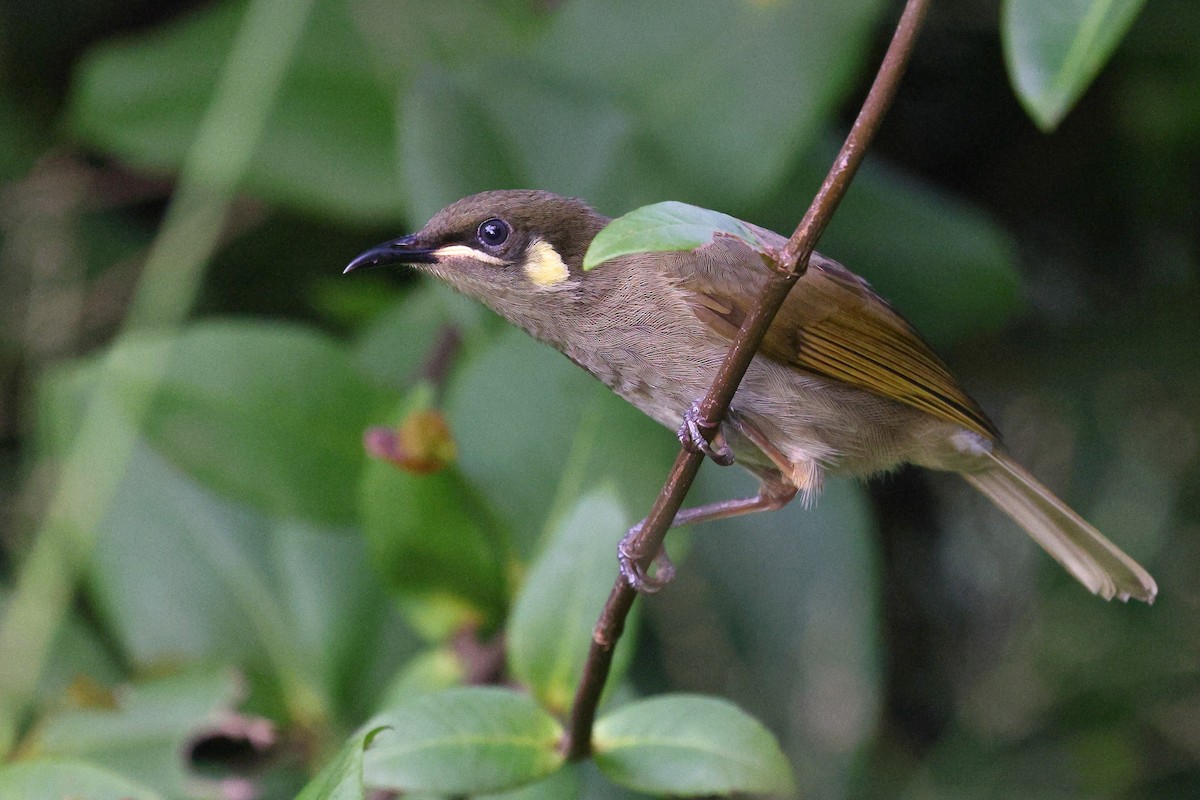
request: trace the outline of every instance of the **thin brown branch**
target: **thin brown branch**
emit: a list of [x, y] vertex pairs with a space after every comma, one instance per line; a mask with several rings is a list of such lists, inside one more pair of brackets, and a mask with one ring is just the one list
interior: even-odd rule
[[[897, 89], [930, 0], [907, 0], [895, 33], [867, 97], [837, 157], [809, 209], [774, 264], [775, 270], [741, 327], [700, 408], [701, 429], [709, 439], [715, 433], [768, 328], [795, 282], [804, 274], [817, 241], [833, 216], [866, 152]], [[568, 759], [580, 759], [590, 754], [592, 729], [599, 700], [609, 674], [613, 653], [637, 593], [623, 577], [618, 577], [596, 625], [562, 748]], [[645, 569], [663, 544], [666, 534], [702, 463], [703, 455], [683, 447], [631, 550]]]

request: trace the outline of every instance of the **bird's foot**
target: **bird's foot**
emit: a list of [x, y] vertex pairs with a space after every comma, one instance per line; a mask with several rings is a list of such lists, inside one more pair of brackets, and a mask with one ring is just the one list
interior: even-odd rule
[[[711, 424], [701, 418], [700, 402], [694, 401], [685, 413], [677, 435], [682, 445], [690, 451], [704, 454], [720, 465], [727, 466], [734, 463], [734, 456], [717, 425]], [[714, 431], [711, 441], [704, 435], [704, 431]]]
[[664, 549], [660, 549], [653, 559], [652, 564], [655, 570], [653, 575], [641, 565], [642, 555], [632, 552], [632, 544], [642, 529], [643, 521], [632, 527], [618, 544], [618, 558], [621, 574], [629, 585], [637, 592], [648, 594], [656, 593], [674, 578], [675, 569]]

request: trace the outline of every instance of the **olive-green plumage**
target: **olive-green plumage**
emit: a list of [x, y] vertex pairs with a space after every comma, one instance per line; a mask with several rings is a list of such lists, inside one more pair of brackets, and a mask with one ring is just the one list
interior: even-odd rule
[[[913, 328], [862, 279], [832, 260], [814, 253], [807, 271], [789, 294], [735, 396], [717, 441], [763, 482], [758, 497], [681, 512], [676, 524], [780, 507], [799, 492], [807, 503], [820, 491], [824, 473], [866, 476], [906, 462], [960, 473], [1031, 534], [1034, 539], [1093, 592], [1109, 598], [1152, 600], [1157, 590], [1149, 574], [1091, 527], [1003, 452], [994, 426]], [[738, 328], [769, 273], [757, 253], [736, 239], [720, 237], [696, 251], [644, 253], [618, 257], [587, 273], [580, 268], [590, 241], [610, 221], [581, 201], [539, 191], [491, 191], [465, 198], [440, 211], [421, 231], [377, 247], [356, 259], [347, 269], [379, 264], [408, 264], [435, 275], [557, 349], [651, 417], [687, 437], [686, 413], [706, 392]], [[782, 246], [782, 236], [754, 228], [769, 245]]]

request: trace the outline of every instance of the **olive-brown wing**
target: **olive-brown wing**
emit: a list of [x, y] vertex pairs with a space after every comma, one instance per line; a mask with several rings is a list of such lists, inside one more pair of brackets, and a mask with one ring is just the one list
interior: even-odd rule
[[[998, 437], [996, 428], [915, 330], [860, 278], [837, 263], [814, 253], [809, 269], [790, 293], [768, 331], [761, 348], [763, 354], [779, 362], [846, 383], [898, 401], [993, 439]], [[758, 257], [746, 248], [735, 248], [743, 251], [723, 264], [690, 272], [680, 285], [689, 293], [688, 303], [697, 317], [719, 334], [732, 341], [766, 274]]]

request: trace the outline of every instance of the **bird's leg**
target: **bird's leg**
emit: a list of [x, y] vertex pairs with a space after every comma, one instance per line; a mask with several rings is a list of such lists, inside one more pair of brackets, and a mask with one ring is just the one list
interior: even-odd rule
[[[773, 468], [745, 465], [761, 482], [756, 496], [719, 502], [678, 511], [670, 527], [675, 527], [782, 508], [803, 490], [806, 506], [821, 489], [823, 471], [817, 461], [794, 462], [771, 443], [767, 436], [748, 420], [731, 411], [726, 421], [771, 461]], [[655, 593], [674, 577], [674, 568], [663, 549], [658, 552], [652, 561], [656, 571], [652, 577], [639, 563], [645, 554], [632, 552], [632, 544], [646, 521], [642, 520], [629, 531], [618, 545], [618, 557], [621, 573], [632, 588], [640, 592]], [[679, 434], [685, 446], [697, 440], [704, 445], [708, 444], [700, 432], [699, 405], [694, 403], [685, 416]], [[721, 443], [717, 452], [722, 458], [706, 453], [720, 464], [726, 455], [732, 462], [732, 451], [719, 433]], [[700, 444], [696, 448], [705, 453]]]
[[810, 508], [823, 486], [824, 469], [816, 459], [808, 458], [794, 460], [786, 455], [772, 443], [770, 439], [749, 420], [730, 410], [727, 422], [742, 436], [749, 440], [760, 452], [766, 456], [789, 484], [799, 489], [804, 507]]
[[[718, 427], [701, 420], [699, 402], [694, 401], [685, 413], [677, 435], [682, 445], [690, 451], [704, 454], [720, 465], [727, 466], [734, 463], [734, 455]], [[710, 440], [705, 437], [703, 431], [717, 429]]]
[[[760, 480], [758, 492], [752, 497], [722, 501], [679, 511], [674, 518], [671, 528], [759, 512], [780, 509], [793, 499], [799, 489], [781, 474], [773, 470], [760, 470], [753, 470]], [[645, 523], [644, 519], [628, 531], [618, 545], [618, 557], [621, 573], [632, 588], [642, 593], [655, 593], [674, 577], [674, 569], [664, 549], [660, 549], [652, 561], [657, 570], [653, 576], [638, 563], [643, 554], [632, 552], [631, 546]]]

